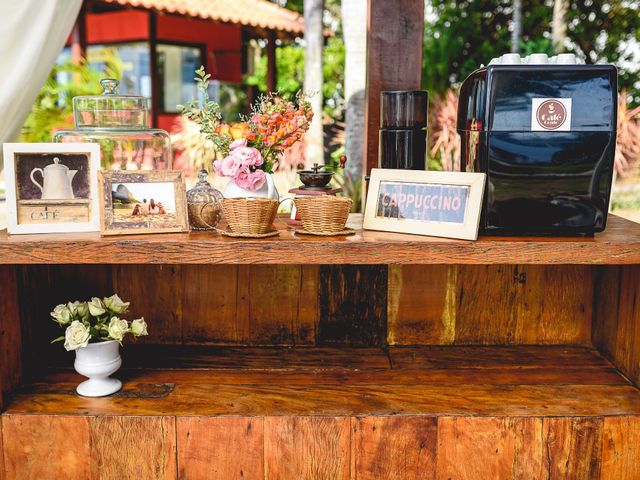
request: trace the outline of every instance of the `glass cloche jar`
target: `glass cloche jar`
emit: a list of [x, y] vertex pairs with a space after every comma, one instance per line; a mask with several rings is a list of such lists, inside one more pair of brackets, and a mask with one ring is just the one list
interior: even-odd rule
[[53, 138], [54, 142], [84, 142], [99, 143], [101, 148], [102, 167], [108, 169], [133, 170], [163, 170], [171, 168], [172, 154], [169, 134], [164, 130], [148, 128], [149, 118], [148, 100], [144, 97], [119, 95], [118, 90], [119, 81], [114, 79], [102, 79], [101, 84], [104, 89], [102, 95], [73, 97], [73, 103], [75, 130], [62, 130], [55, 133]]
[[201, 169], [198, 174], [198, 181], [195, 186], [186, 193], [187, 201], [187, 207], [190, 226], [192, 230], [214, 230], [221, 218], [222, 214], [220, 201], [222, 200], [223, 196], [220, 191], [211, 186], [207, 180], [209, 175], [207, 169]]

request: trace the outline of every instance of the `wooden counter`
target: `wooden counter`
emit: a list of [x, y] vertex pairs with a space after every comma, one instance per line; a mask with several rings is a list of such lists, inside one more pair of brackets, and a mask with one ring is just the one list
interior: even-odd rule
[[101, 237], [99, 233], [47, 235], [7, 235], [6, 231], [0, 232], [0, 263], [11, 264], [207, 264], [465, 264], [629, 264], [640, 263], [640, 225], [618, 217], [610, 216], [606, 231], [591, 237], [550, 238], [546, 237], [493, 237], [481, 236], [477, 242], [362, 230], [362, 216], [353, 214], [348, 225], [356, 230], [356, 235], [341, 237], [318, 237], [296, 234], [281, 220], [276, 222], [280, 236], [262, 239], [234, 239], [211, 233], [144, 235]]

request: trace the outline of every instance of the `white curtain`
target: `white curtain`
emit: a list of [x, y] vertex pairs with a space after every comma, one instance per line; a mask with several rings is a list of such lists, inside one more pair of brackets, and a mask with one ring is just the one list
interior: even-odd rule
[[0, 143], [15, 141], [36, 97], [52, 68], [72, 29], [83, 0], [0, 0]]

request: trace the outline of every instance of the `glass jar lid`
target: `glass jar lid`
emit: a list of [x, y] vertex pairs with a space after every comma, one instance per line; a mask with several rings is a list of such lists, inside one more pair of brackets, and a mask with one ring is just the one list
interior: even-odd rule
[[104, 90], [102, 94], [97, 96], [78, 96], [73, 98], [74, 119], [76, 128], [95, 128], [144, 129], [148, 128], [148, 101], [145, 97], [120, 95], [118, 91], [119, 81], [115, 79], [104, 79], [100, 82]]
[[215, 203], [223, 198], [222, 194], [208, 182], [208, 171], [205, 169], [201, 169], [198, 174], [198, 181], [195, 186], [186, 193], [188, 203]]

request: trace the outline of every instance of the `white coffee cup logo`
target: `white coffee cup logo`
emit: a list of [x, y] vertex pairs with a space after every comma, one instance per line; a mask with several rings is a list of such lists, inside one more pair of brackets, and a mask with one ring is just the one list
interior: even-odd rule
[[531, 129], [534, 131], [570, 131], [571, 123], [571, 111], [572, 103], [570, 98], [555, 99], [551, 98], [544, 99], [536, 98], [532, 100], [532, 120]]

